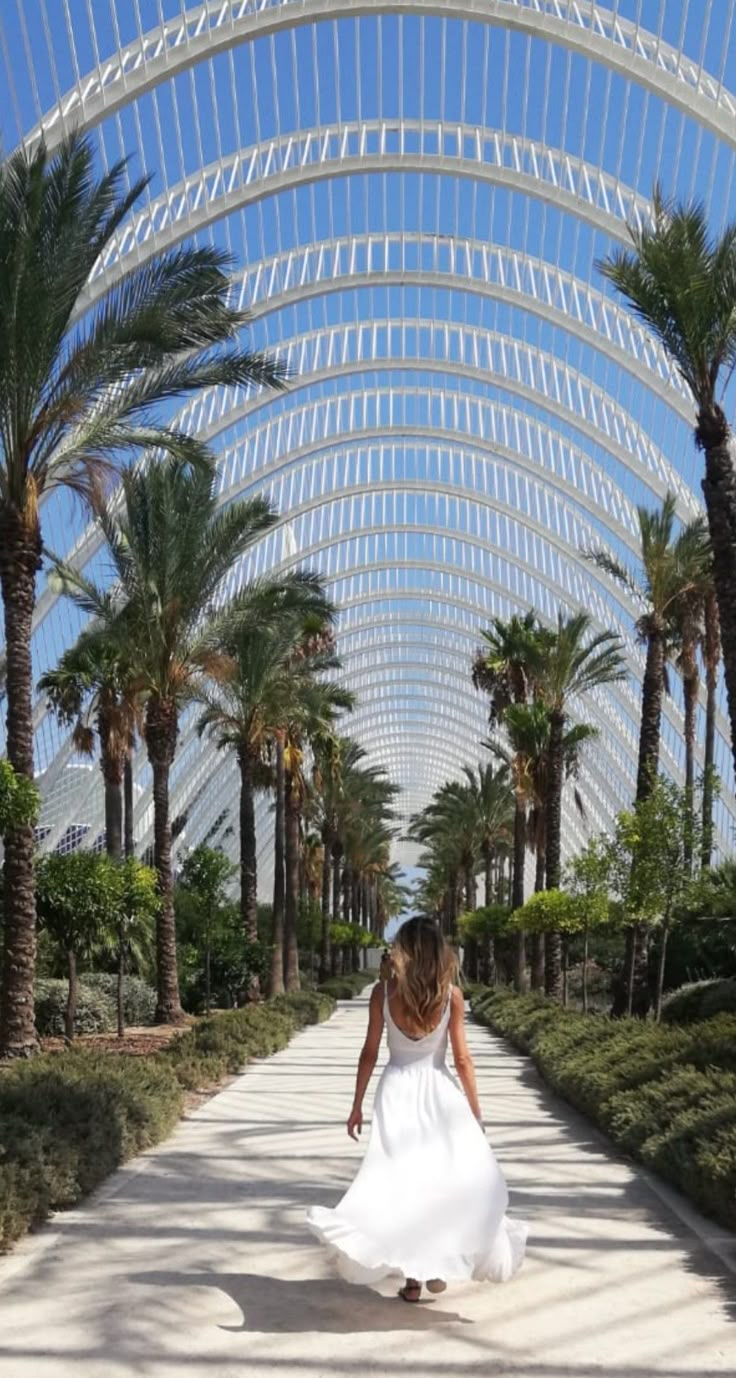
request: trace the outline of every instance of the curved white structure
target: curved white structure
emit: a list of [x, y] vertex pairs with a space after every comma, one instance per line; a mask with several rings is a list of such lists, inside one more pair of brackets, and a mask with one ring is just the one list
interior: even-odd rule
[[[628, 561], [636, 556], [637, 505], [653, 506], [672, 490], [682, 521], [700, 510], [700, 459], [694, 450], [690, 396], [662, 352], [606, 285], [596, 265], [647, 212], [655, 177], [668, 193], [705, 200], [716, 226], [735, 216], [736, 96], [725, 81], [736, 60], [733, 1], [549, 0], [216, 0], [8, 0], [0, 9], [0, 128], [3, 150], [44, 137], [53, 148], [73, 125], [87, 129], [103, 166], [125, 154], [154, 175], [147, 197], [92, 275], [80, 310], [92, 310], [105, 290], [158, 251], [187, 237], [215, 242], [231, 252], [239, 301], [251, 307], [253, 343], [283, 353], [294, 379], [285, 396], [209, 390], [178, 411], [178, 424], [207, 439], [219, 457], [220, 501], [263, 491], [277, 503], [282, 519], [228, 581], [232, 590], [248, 572], [306, 564], [323, 572], [340, 607], [339, 638], [344, 680], [359, 696], [351, 729], [403, 787], [403, 814], [419, 809], [442, 780], [481, 759], [487, 707], [470, 683], [469, 663], [488, 619], [533, 605], [550, 621], [559, 606], [590, 609], [597, 627], [614, 627], [626, 641], [632, 678], [575, 710], [601, 729], [581, 782], [588, 822], [568, 811], [565, 832], [568, 851], [630, 801], [635, 773], [642, 654], [633, 635], [636, 604], [582, 557], [586, 545], [606, 544]], [[76, 758], [66, 735], [39, 701], [35, 718], [45, 848], [94, 845], [103, 827], [100, 772]], [[199, 741], [187, 718], [172, 779], [174, 813], [187, 816], [179, 846], [213, 837], [234, 854], [237, 781], [234, 763]], [[100, 555], [99, 533], [64, 495], [52, 495], [43, 506], [46, 544], [84, 568]], [[78, 616], [41, 580], [33, 634], [36, 669], [51, 666], [80, 629]], [[719, 846], [728, 844], [736, 818], [726, 720], [719, 709], [717, 757], [724, 783], [716, 820]], [[682, 769], [681, 698], [676, 681], [664, 712], [662, 765], [676, 777]], [[135, 762], [137, 842], [151, 841], [150, 774], [142, 753]], [[266, 804], [259, 806], [261, 878], [268, 890], [270, 839]]]

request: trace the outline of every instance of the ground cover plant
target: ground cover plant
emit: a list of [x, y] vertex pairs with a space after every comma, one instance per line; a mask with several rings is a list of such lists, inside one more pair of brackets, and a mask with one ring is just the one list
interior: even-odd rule
[[736, 1229], [736, 1013], [722, 1013], [708, 1019], [680, 1026], [579, 1014], [537, 995], [519, 996], [509, 990], [478, 990], [471, 996], [474, 1017], [530, 1054], [546, 1081], [567, 1100], [594, 1121], [620, 1149], [646, 1165], [690, 1197], [698, 1207], [732, 1229]]
[[161, 1051], [148, 1056], [112, 1055], [81, 1047], [10, 1064], [0, 1074], [0, 1251], [6, 1250], [27, 1230], [42, 1222], [51, 1212], [74, 1204], [124, 1161], [166, 1137], [182, 1112], [187, 1091], [213, 1089], [225, 1074], [239, 1072], [251, 1058], [269, 1055], [286, 1045], [297, 1029], [328, 1017], [335, 1005], [325, 994], [302, 992], [257, 1005], [213, 1015], [196, 1022]]

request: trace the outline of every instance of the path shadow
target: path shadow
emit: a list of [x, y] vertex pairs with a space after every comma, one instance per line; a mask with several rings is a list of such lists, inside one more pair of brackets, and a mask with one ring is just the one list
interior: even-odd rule
[[426, 1332], [452, 1324], [473, 1325], [472, 1321], [458, 1313], [442, 1309], [441, 1303], [427, 1298], [418, 1304], [405, 1304], [398, 1298], [385, 1297], [367, 1288], [357, 1289], [338, 1279], [310, 1279], [292, 1280], [274, 1276], [242, 1273], [146, 1271], [129, 1275], [129, 1281], [145, 1286], [168, 1289], [212, 1287], [227, 1295], [241, 1311], [241, 1325], [217, 1327], [233, 1333], [252, 1332], [271, 1334], [316, 1332], [328, 1334], [382, 1333], [399, 1331]]

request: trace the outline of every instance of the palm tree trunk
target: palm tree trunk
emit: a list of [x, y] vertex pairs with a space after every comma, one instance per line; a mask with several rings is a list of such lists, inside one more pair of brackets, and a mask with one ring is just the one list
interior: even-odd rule
[[360, 927], [360, 875], [355, 869], [352, 874], [351, 895], [351, 911], [352, 923]]
[[519, 993], [523, 993], [526, 988], [526, 939], [524, 931], [514, 932], [513, 939], [514, 988]]
[[132, 756], [129, 750], [125, 758], [123, 791], [124, 795], [124, 855], [126, 860], [134, 857], [134, 789]]
[[285, 903], [284, 844], [285, 820], [285, 778], [284, 743], [281, 737], [277, 736], [275, 745], [276, 771], [274, 843], [274, 893], [272, 919], [272, 954], [269, 992], [272, 997], [284, 993], [284, 915]]
[[332, 865], [333, 869], [332, 880], [332, 921], [337, 924], [340, 920], [341, 874], [342, 846], [337, 840], [333, 845], [332, 854]]
[[157, 919], [157, 979], [158, 991], [156, 1023], [178, 1023], [183, 1019], [178, 980], [171, 855], [172, 837], [169, 796], [169, 781], [171, 765], [174, 757], [177, 733], [177, 716], [175, 704], [168, 700], [150, 698], [146, 712], [146, 743], [153, 776], [154, 834], [154, 864], [157, 874], [160, 903]]
[[494, 867], [494, 856], [492, 847], [488, 846], [484, 848], [484, 891], [485, 905], [489, 906], [493, 903]]
[[547, 780], [545, 810], [546, 889], [559, 889], [561, 876], [561, 817], [564, 770], [564, 752], [563, 745], [565, 718], [564, 712], [552, 708], [550, 715]]
[[[252, 753], [244, 746], [237, 751], [241, 780], [239, 816], [240, 850], [240, 915], [243, 931], [248, 942], [255, 945], [258, 941], [257, 859], [254, 794], [254, 759]], [[252, 972], [249, 977], [248, 996], [249, 1001], [257, 1001], [261, 995], [258, 973]]]
[[323, 838], [322, 885], [321, 905], [320, 954], [318, 973], [319, 982], [323, 982], [328, 978], [330, 971], [330, 908], [332, 868], [331, 845], [329, 835], [325, 834]]
[[736, 477], [729, 445], [729, 428], [721, 408], [714, 404], [708, 411], [699, 413], [696, 441], [705, 451], [705, 474], [703, 488], [713, 555], [713, 574], [721, 626], [721, 637], [733, 759], [736, 768]]
[[526, 810], [524, 804], [517, 798], [515, 803], [514, 830], [513, 877], [512, 886], [512, 911], [521, 908], [524, 902], [524, 886], [526, 855]]
[[704, 756], [704, 773], [702, 811], [701, 865], [706, 870], [711, 864], [713, 845], [713, 813], [715, 786], [715, 748], [716, 702], [720, 656], [720, 632], [718, 608], [715, 592], [711, 591], [706, 597], [705, 606], [703, 648], [706, 677], [706, 714]]
[[257, 883], [257, 857], [253, 773], [254, 762], [252, 755], [247, 749], [239, 747], [238, 754], [241, 782], [239, 818], [240, 842], [240, 912], [243, 930], [248, 941], [252, 943], [258, 940]]
[[649, 797], [656, 777], [659, 761], [665, 656], [664, 633], [662, 628], [656, 628], [651, 631], [648, 639], [645, 672], [642, 689], [638, 768], [636, 798], [637, 802]]
[[297, 932], [299, 897], [299, 863], [300, 815], [298, 798], [292, 773], [286, 769], [285, 778], [285, 909], [284, 932], [284, 981], [287, 992], [297, 991], [300, 987]]
[[466, 906], [468, 910], [472, 912], [476, 907], [476, 882], [474, 870], [474, 863], [470, 860], [465, 867], [465, 888]]
[[114, 861], [121, 861], [123, 854], [123, 788], [124, 764], [116, 754], [105, 750], [103, 745], [101, 760], [101, 766], [104, 782], [105, 841], [107, 855]]
[[[41, 541], [38, 526], [32, 527], [19, 511], [5, 511], [0, 522], [0, 585], [4, 606], [7, 718], [7, 756], [15, 771], [33, 780], [34, 767], [33, 746], [31, 636], [35, 591], [35, 576], [40, 564]], [[38, 1045], [34, 1021], [34, 983], [36, 948], [36, 914], [33, 873], [34, 829], [28, 824], [7, 834], [4, 839], [3, 932], [3, 965], [0, 1012], [0, 1057], [26, 1057], [35, 1054]]]
[[699, 680], [697, 668], [683, 677], [684, 711], [685, 775], [684, 805], [686, 814], [684, 829], [684, 858], [687, 869], [691, 872], [693, 861], [694, 818], [694, 791], [695, 779], [694, 770], [695, 756], [696, 714]]
[[670, 926], [670, 916], [667, 915], [663, 923], [660, 936], [660, 944], [658, 958], [655, 1003], [655, 1019], [658, 1024], [661, 1019], [668, 938]]
[[349, 864], [346, 864], [343, 869], [342, 878], [342, 920], [347, 926], [350, 922], [350, 909], [352, 890], [351, 868]]

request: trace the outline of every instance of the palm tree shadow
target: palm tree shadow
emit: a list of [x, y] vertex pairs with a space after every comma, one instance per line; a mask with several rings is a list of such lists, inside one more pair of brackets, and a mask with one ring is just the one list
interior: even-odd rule
[[219, 1329], [229, 1332], [288, 1333], [317, 1332], [339, 1334], [375, 1333], [397, 1331], [425, 1331], [453, 1324], [472, 1324], [468, 1317], [438, 1308], [438, 1303], [427, 1300], [414, 1305], [381, 1295], [367, 1287], [357, 1288], [337, 1279], [314, 1279], [292, 1280], [268, 1275], [206, 1272], [202, 1273], [152, 1271], [132, 1274], [129, 1279], [146, 1287], [179, 1288], [215, 1288], [229, 1297], [241, 1311], [242, 1325], [218, 1325]]

